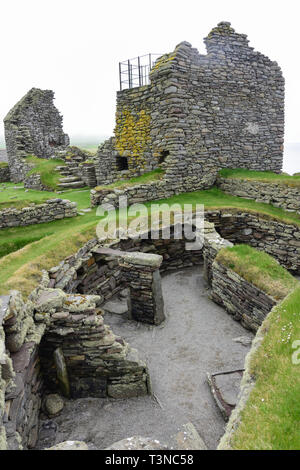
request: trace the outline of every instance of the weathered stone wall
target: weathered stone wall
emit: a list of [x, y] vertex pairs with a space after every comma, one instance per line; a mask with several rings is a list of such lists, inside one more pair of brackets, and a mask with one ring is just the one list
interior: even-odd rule
[[[152, 238], [144, 238], [130, 237], [108, 243], [100, 242], [96, 239], [91, 240], [84, 245], [76, 254], [70, 257], [49, 271], [50, 281], [48, 286], [62, 289], [66, 292], [71, 293], [94, 294], [101, 295], [104, 302], [122, 289], [127, 286], [120, 264], [120, 253], [128, 253], [135, 252], [150, 253], [162, 256], [162, 263], [160, 266], [160, 272], [163, 273], [167, 271], [199, 264], [203, 263], [202, 253], [202, 249], [196, 250], [186, 251], [186, 239], [174, 239], [174, 228], [171, 228], [169, 239], [161, 239], [161, 232], [156, 239]], [[107, 249], [115, 250], [115, 254], [109, 253], [103, 253], [104, 246]]]
[[10, 171], [8, 166], [3, 166], [5, 167], [0, 167], [0, 183], [5, 182], [9, 182], [10, 180]]
[[300, 273], [300, 227], [298, 226], [278, 221], [262, 214], [257, 214], [236, 209], [225, 209], [221, 210], [205, 211], [205, 218], [209, 221], [214, 223], [216, 229], [222, 237], [234, 243], [243, 243], [266, 252], [278, 260], [281, 265], [288, 269], [296, 273]]
[[16, 291], [12, 291], [10, 296], [0, 298], [1, 307], [0, 320], [0, 369], [2, 369], [2, 381], [0, 373], [0, 430], [2, 430], [0, 441], [0, 449], [8, 449], [12, 450], [26, 448], [31, 448], [35, 445], [38, 434], [38, 418], [40, 409], [43, 384], [38, 354], [38, 345], [45, 330], [45, 324], [36, 325], [33, 319], [34, 306], [31, 298], [25, 304], [20, 294]]
[[11, 227], [23, 226], [48, 222], [59, 219], [77, 216], [77, 203], [68, 200], [56, 199], [48, 199], [45, 203], [36, 205], [32, 204], [31, 206], [20, 209], [8, 208], [0, 211], [0, 229]]
[[[46, 289], [41, 292], [36, 304], [35, 321], [47, 322], [47, 329], [40, 345], [40, 357], [46, 385], [49, 390], [55, 390], [59, 387], [65, 396], [76, 398], [88, 396], [122, 398], [148, 394], [148, 372], [145, 364], [137, 359], [136, 351], [131, 351], [127, 343], [121, 338], [114, 335], [108, 326], [104, 325], [103, 312], [98, 306], [102, 299], [98, 296], [86, 296], [78, 294], [66, 294], [60, 289]], [[60, 349], [66, 368], [66, 373], [59, 374], [54, 354], [57, 349]]]
[[[228, 240], [234, 243], [244, 243], [267, 252], [279, 261], [282, 265], [288, 269], [296, 272], [300, 272], [300, 227], [290, 224], [278, 221], [262, 214], [256, 214], [236, 209], [226, 210], [205, 210], [205, 218], [209, 221], [214, 223], [216, 228], [224, 239]], [[163, 191], [158, 195], [154, 190], [157, 186], [157, 184], [127, 188], [124, 190], [110, 191], [112, 190], [91, 191], [92, 203], [94, 205], [109, 203], [117, 207], [119, 196], [127, 195], [128, 199], [128, 205], [138, 202], [144, 202], [148, 196], [150, 200], [160, 199], [168, 196], [168, 191], [163, 189], [163, 185], [158, 186]]]
[[[32, 292], [25, 303], [18, 291], [12, 291], [9, 296], [0, 296], [0, 450], [25, 449], [34, 447], [38, 436], [39, 414], [44, 393], [55, 390], [67, 397], [85, 397], [89, 396], [118, 398], [133, 397], [152, 393], [146, 364], [138, 359], [137, 351], [131, 349], [123, 339], [114, 335], [110, 328], [103, 323], [103, 311], [97, 306], [102, 300], [100, 296], [90, 296], [67, 294], [59, 289], [50, 289], [44, 286], [49, 285], [49, 278], [45, 272], [40, 286]], [[56, 350], [60, 351], [60, 362], [56, 360]]]
[[276, 207], [279, 207], [289, 211], [294, 211], [300, 213], [300, 188], [289, 184], [272, 182], [259, 181], [235, 178], [225, 178], [218, 176], [217, 181], [217, 186], [224, 192], [232, 195], [255, 200], [257, 202], [261, 202], [271, 204]]
[[53, 103], [54, 95], [53, 91], [49, 90], [41, 90], [36, 88], [32, 88], [9, 112], [4, 120], [6, 146], [11, 177], [12, 181], [17, 182], [22, 181], [31, 167], [26, 161], [27, 155], [32, 154], [41, 158], [50, 158], [55, 155], [55, 152], [65, 148], [69, 143], [69, 137], [63, 132], [62, 125], [62, 117]]
[[211, 289], [212, 300], [222, 306], [232, 315], [234, 319], [241, 322], [243, 326], [253, 331], [257, 330], [273, 307], [277, 304], [276, 300], [245, 280], [231, 269], [224, 266], [216, 261], [212, 265], [212, 280]]
[[[173, 52], [158, 59], [150, 74], [151, 82], [149, 86], [118, 92], [115, 137], [98, 150], [98, 184], [105, 184], [117, 179], [148, 171], [163, 162], [166, 169], [165, 179], [177, 190], [186, 191], [205, 188], [212, 185], [220, 168], [243, 168], [280, 172], [282, 165], [284, 122], [284, 81], [279, 66], [249, 46], [246, 35], [236, 33], [229, 23], [222, 22], [211, 31], [205, 40], [208, 55], [202, 55], [187, 42], [180, 43]], [[115, 171], [119, 157], [128, 158], [128, 173]]]
[[97, 206], [103, 204], [111, 204], [118, 209], [119, 200], [119, 196], [126, 196], [128, 205], [153, 200], [157, 200], [167, 198], [180, 193], [180, 190], [177, 189], [170, 184], [163, 181], [158, 181], [147, 184], [138, 184], [123, 189], [95, 188], [91, 190], [91, 206]]

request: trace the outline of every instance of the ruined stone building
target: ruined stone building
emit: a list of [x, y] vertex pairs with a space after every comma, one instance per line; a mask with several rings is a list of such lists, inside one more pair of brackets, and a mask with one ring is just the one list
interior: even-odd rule
[[49, 90], [41, 90], [36, 88], [32, 88], [9, 112], [5, 118], [4, 123], [6, 144], [11, 180], [15, 182], [23, 181], [30, 167], [26, 161], [27, 155], [34, 155], [41, 158], [49, 158], [55, 155], [56, 151], [65, 149], [69, 144], [69, 136], [63, 132], [62, 123], [62, 117], [53, 103], [54, 95], [53, 91]]
[[[282, 167], [284, 132], [284, 80], [279, 66], [262, 54], [249, 47], [246, 35], [236, 33], [229, 23], [221, 22], [204, 40], [208, 54], [202, 55], [187, 42], [180, 43], [172, 53], [161, 56], [154, 62], [150, 61], [146, 69], [139, 62], [126, 61], [125, 77], [120, 62], [120, 78], [121, 90], [117, 93], [116, 123], [114, 136], [99, 147], [97, 157], [93, 158], [78, 149], [71, 149], [71, 156], [67, 156], [65, 168], [60, 168], [64, 177], [59, 187], [75, 187], [105, 185], [120, 179], [129, 178], [162, 167], [165, 171], [162, 183], [166, 194], [156, 189], [153, 199], [181, 192], [207, 188], [214, 184], [218, 171], [222, 168], [244, 168], [252, 170], [280, 172]], [[13, 107], [4, 120], [6, 141], [11, 181], [23, 181], [31, 168], [25, 158], [31, 154], [44, 159], [54, 156], [65, 158], [69, 140], [62, 127], [62, 118], [53, 103], [54, 92], [33, 88]], [[25, 186], [36, 188], [39, 182], [29, 180]], [[122, 86], [126, 81], [129, 88], [122, 90]]]
[[150, 72], [150, 84], [134, 88], [130, 82], [131, 64], [128, 60], [129, 89], [117, 92], [117, 102], [115, 136], [99, 147], [96, 168], [97, 184], [106, 184], [118, 179], [133, 176], [155, 169], [164, 162], [166, 184], [183, 191], [205, 188], [213, 184], [218, 170], [224, 167], [280, 172], [282, 167], [284, 131], [284, 79], [278, 65], [248, 45], [247, 35], [236, 33], [228, 22], [221, 22], [204, 39], [208, 54], [202, 55], [187, 42], [180, 43], [172, 53], [163, 55], [155, 63]]

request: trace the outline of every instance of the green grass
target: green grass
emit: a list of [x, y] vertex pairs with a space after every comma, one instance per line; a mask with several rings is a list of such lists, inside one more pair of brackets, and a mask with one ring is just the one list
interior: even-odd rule
[[0, 168], [4, 168], [8, 167], [8, 163], [6, 162], [0, 162]]
[[220, 176], [226, 178], [233, 178], [240, 179], [253, 180], [267, 182], [272, 182], [286, 185], [294, 187], [300, 187], [300, 175], [299, 173], [292, 175], [285, 173], [278, 174], [268, 171], [255, 171], [243, 169], [222, 169], [219, 173]]
[[262, 343], [252, 358], [250, 364], [250, 373], [255, 378], [256, 382], [244, 409], [241, 414], [241, 421], [231, 440], [232, 449], [255, 450], [300, 450], [300, 364], [293, 364], [292, 355], [295, 351], [292, 346], [294, 341], [300, 340], [300, 290], [299, 283], [295, 290], [285, 299], [273, 309], [266, 319], [262, 327], [265, 333]]
[[266, 253], [257, 250], [247, 245], [236, 245], [234, 246], [220, 250], [216, 258], [216, 261], [231, 269], [247, 281], [253, 284], [260, 289], [277, 300], [282, 300], [293, 290], [298, 283], [293, 276], [272, 257]]
[[232, 196], [224, 193], [218, 188], [214, 187], [210, 189], [180, 194], [164, 200], [148, 202], [145, 205], [149, 208], [151, 204], [162, 203], [175, 204], [177, 203], [182, 205], [187, 204], [194, 204], [194, 208], [196, 204], [204, 204], [206, 210], [218, 209], [222, 208], [224, 209], [235, 210], [244, 209], [248, 212], [256, 214], [261, 214], [265, 216], [265, 218], [271, 218], [289, 224], [300, 226], [300, 217], [297, 213], [287, 212], [280, 208], [277, 208], [269, 204], [262, 203], [258, 203], [253, 200], [241, 198], [242, 197]]
[[6, 207], [15, 206], [18, 204], [28, 205], [28, 203], [35, 203], [37, 204], [42, 203], [46, 200], [53, 198], [57, 198], [68, 199], [78, 204], [78, 209], [87, 208], [90, 204], [90, 190], [87, 188], [82, 188], [78, 190], [69, 190], [59, 193], [52, 191], [39, 191], [30, 189], [26, 191], [23, 187], [22, 183], [10, 183], [0, 183], [0, 203], [1, 207]]
[[137, 184], [145, 184], [162, 179], [164, 175], [164, 171], [161, 169], [157, 169], [152, 171], [151, 172], [145, 173], [137, 177], [133, 177], [129, 179], [123, 180], [118, 181], [109, 185], [103, 186], [97, 186], [94, 190], [109, 189], [115, 189], [113, 188], [119, 189], [128, 187]]
[[33, 155], [29, 155], [26, 159], [27, 162], [35, 165], [34, 168], [27, 173], [27, 177], [33, 174], [40, 174], [42, 184], [46, 187], [53, 190], [57, 189], [57, 186], [62, 175], [54, 169], [58, 166], [64, 166], [65, 164], [64, 160], [58, 159], [45, 159], [39, 158]]

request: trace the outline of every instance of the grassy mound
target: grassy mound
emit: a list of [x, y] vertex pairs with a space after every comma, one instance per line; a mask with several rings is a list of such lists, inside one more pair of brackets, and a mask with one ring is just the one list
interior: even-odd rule
[[247, 245], [237, 245], [220, 250], [215, 260], [231, 269], [243, 278], [277, 300], [281, 300], [287, 296], [295, 287], [298, 283], [295, 278], [272, 257], [266, 253], [258, 250]]
[[27, 177], [33, 174], [40, 174], [42, 184], [46, 187], [53, 190], [57, 189], [57, 186], [62, 175], [54, 169], [58, 166], [64, 166], [65, 164], [64, 160], [58, 159], [47, 159], [39, 158], [33, 155], [29, 155], [26, 159], [27, 162], [35, 165], [34, 168], [27, 173]]
[[284, 173], [279, 174], [268, 171], [254, 171], [240, 168], [236, 169], [229, 169], [225, 168], [219, 171], [219, 175], [224, 178], [244, 179], [249, 180], [253, 180], [271, 183], [276, 183], [286, 185], [293, 187], [300, 187], [300, 174], [298, 173], [291, 175]]

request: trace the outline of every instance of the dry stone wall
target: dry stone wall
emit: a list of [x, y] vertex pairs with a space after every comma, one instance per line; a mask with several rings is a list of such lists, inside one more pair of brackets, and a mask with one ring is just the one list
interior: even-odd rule
[[204, 39], [208, 55], [202, 55], [187, 42], [180, 43], [173, 52], [158, 59], [150, 74], [151, 85], [118, 92], [117, 103], [115, 137], [99, 147], [96, 166], [97, 184], [107, 184], [114, 180], [139, 174], [157, 167], [162, 163], [166, 170], [165, 180], [175, 189], [182, 192], [211, 187], [220, 168], [246, 168], [254, 170], [268, 170], [280, 172], [282, 165], [284, 126], [284, 80], [279, 66], [262, 54], [249, 47], [246, 35], [236, 33], [229, 23], [222, 22]]
[[23, 226], [48, 222], [65, 218], [73, 217], [77, 216], [77, 203], [65, 200], [59, 199], [48, 199], [45, 203], [37, 205], [33, 204], [29, 207], [25, 207], [21, 209], [9, 208], [0, 211], [0, 229], [3, 228]]
[[[28, 449], [35, 446], [38, 437], [39, 415], [45, 392], [58, 391], [66, 396], [75, 398], [88, 396], [122, 398], [143, 395], [152, 392], [146, 364], [139, 360], [137, 353], [122, 338], [115, 336], [108, 326], [103, 323], [103, 312], [98, 306], [102, 299], [98, 296], [86, 296], [78, 294], [67, 294], [59, 289], [50, 289], [46, 287], [49, 283], [49, 277], [45, 272], [41, 282], [25, 302], [18, 291], [13, 291], [7, 296], [0, 296], [0, 450]], [[58, 351], [60, 355], [57, 361]]]
[[257, 330], [273, 307], [277, 304], [276, 300], [245, 280], [231, 269], [224, 266], [215, 260], [212, 265], [212, 300], [225, 308], [227, 312], [231, 314], [235, 320], [240, 321], [243, 326], [253, 331]]
[[217, 186], [224, 192], [232, 195], [255, 200], [257, 202], [261, 202], [271, 204], [276, 207], [280, 207], [286, 210], [300, 213], [300, 188], [287, 184], [273, 182], [269, 183], [264, 181], [260, 181], [232, 178], [223, 178], [218, 175], [217, 182]]
[[0, 183], [5, 182], [9, 182], [10, 180], [10, 171], [8, 166], [1, 167], [0, 165]]
[[40, 363], [38, 353], [38, 345], [45, 330], [45, 324], [36, 325], [33, 319], [33, 296], [25, 304], [19, 292], [13, 290], [10, 295], [0, 298], [1, 307], [0, 320], [0, 367], [1, 371], [0, 378], [0, 450], [7, 449], [11, 450], [33, 448], [36, 442], [38, 434], [38, 419], [40, 410], [43, 381], [40, 370]]
[[216, 229], [222, 237], [234, 243], [244, 243], [263, 251], [269, 254], [279, 261], [279, 263], [287, 269], [296, 273], [300, 273], [300, 227], [296, 225], [288, 224], [258, 213], [257, 214], [235, 209], [226, 209], [222, 210], [205, 211], [205, 219], [214, 223]]
[[[45, 289], [37, 299], [35, 321], [47, 322], [47, 329], [40, 346], [40, 353], [42, 368], [45, 372], [45, 382], [48, 389], [55, 391], [60, 386], [63, 394], [75, 398], [91, 396], [96, 397], [104, 397], [109, 396], [115, 398], [133, 397], [147, 394], [149, 379], [146, 364], [138, 360], [136, 352], [130, 349], [128, 345], [122, 338], [115, 336], [103, 320], [103, 312], [98, 306], [102, 298], [98, 296], [85, 296], [78, 294], [66, 294], [62, 291], [57, 289]], [[58, 382], [57, 366], [54, 353], [57, 349], [61, 351], [67, 373], [61, 374], [62, 379]]]
[[[102, 296], [104, 302], [130, 284], [129, 278], [125, 280], [122, 262], [122, 257], [127, 254], [139, 252], [140, 253], [158, 255], [159, 270], [161, 274], [167, 271], [200, 264], [203, 262], [202, 249], [186, 251], [186, 239], [174, 239], [174, 227], [171, 227], [169, 239], [162, 239], [160, 232], [156, 238], [152, 238], [146, 232], [147, 238], [130, 237], [106, 243], [93, 239], [88, 242], [74, 255], [68, 258], [49, 271], [50, 282], [48, 286], [62, 289], [69, 293], [94, 294]], [[142, 264], [144, 260], [141, 257], [141, 269], [147, 276], [148, 266]], [[150, 286], [147, 292], [151, 295]]]
[[55, 155], [55, 152], [66, 148], [69, 144], [69, 137], [63, 132], [62, 123], [62, 117], [53, 103], [54, 95], [53, 91], [49, 90], [41, 90], [36, 88], [32, 88], [9, 112], [4, 120], [6, 146], [11, 178], [12, 181], [17, 182], [23, 181], [27, 172], [31, 169], [31, 165], [26, 162], [26, 158], [30, 153], [41, 158], [50, 158]]

